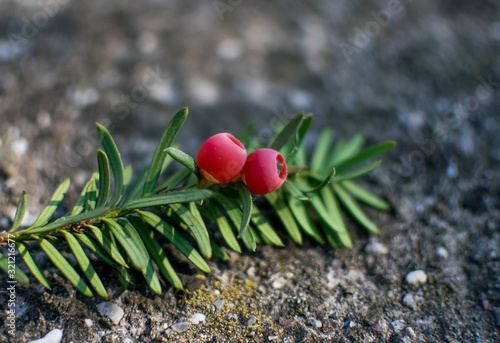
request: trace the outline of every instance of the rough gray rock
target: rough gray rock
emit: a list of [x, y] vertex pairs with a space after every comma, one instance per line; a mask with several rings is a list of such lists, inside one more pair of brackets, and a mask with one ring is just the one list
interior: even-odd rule
[[[285, 120], [300, 110], [316, 114], [312, 129], [317, 134], [324, 125], [334, 126], [337, 139], [347, 139], [360, 132], [366, 136], [368, 144], [393, 139], [399, 143], [376, 171], [362, 178], [361, 184], [388, 200], [395, 207], [391, 214], [365, 210], [382, 231], [375, 240], [387, 248], [387, 254], [364, 251], [375, 239], [352, 221], [347, 222], [355, 244], [351, 250], [320, 247], [307, 238], [300, 248], [284, 237], [285, 248], [259, 247], [256, 253], [231, 254], [231, 261], [210, 260], [211, 274], [203, 276], [172, 251], [172, 261], [190, 293], [179, 293], [166, 286], [161, 297], [149, 291], [139, 272], [133, 275], [135, 283], [128, 291], [121, 290], [117, 275], [100, 262], [92, 260], [107, 289], [110, 301], [120, 303], [126, 315], [117, 326], [100, 315], [97, 306], [103, 300], [84, 297], [62, 278], [36, 246], [33, 254], [53, 288], [48, 292], [31, 277], [32, 286], [16, 288], [18, 303], [28, 307], [16, 319], [16, 337], [10, 337], [3, 312], [0, 342], [28, 342], [58, 327], [64, 331], [63, 342], [118, 342], [126, 337], [141, 343], [188, 340], [221, 341], [231, 338], [241, 341], [269, 340], [295, 342], [413, 341], [418, 342], [500, 342], [500, 210], [500, 120], [499, 116], [500, 44], [500, 5], [494, 1], [399, 1], [381, 1], [377, 0], [249, 1], [221, 1], [232, 8], [226, 11], [214, 8], [220, 1], [197, 2], [148, 0], [139, 2], [58, 1], [52, 9], [29, 0], [0, 1], [0, 230], [9, 228], [21, 191], [28, 191], [28, 210], [24, 225], [34, 221], [60, 181], [70, 176], [73, 183], [60, 215], [75, 201], [85, 181], [97, 167], [95, 121], [108, 125], [126, 164], [132, 163], [137, 171], [149, 163], [163, 129], [178, 108], [189, 105], [191, 115], [176, 142], [193, 155], [203, 139], [214, 133], [228, 131], [237, 134], [250, 120], [256, 123], [256, 134], [263, 140], [269, 139], [269, 127]], [[206, 321], [178, 334], [169, 327], [198, 312], [206, 315]], [[413, 270], [425, 270], [428, 282], [415, 286], [406, 283], [405, 276]], [[410, 308], [401, 300], [410, 293], [418, 306]], [[220, 309], [212, 310], [211, 304], [221, 297], [227, 301]], [[4, 304], [9, 295], [5, 288], [0, 289], [0, 303]], [[246, 325], [253, 315], [257, 319], [253, 326]], [[307, 138], [307, 145], [317, 139], [314, 135]], [[310, 318], [322, 321], [318, 328]], [[1, 273], [0, 284], [5, 285], [5, 276]], [[88, 318], [94, 325], [83, 325]]]

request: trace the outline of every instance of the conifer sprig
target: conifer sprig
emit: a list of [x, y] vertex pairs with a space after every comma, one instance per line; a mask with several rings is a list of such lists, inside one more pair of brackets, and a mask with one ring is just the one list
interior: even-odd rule
[[[206, 261], [214, 255], [223, 260], [229, 259], [226, 248], [240, 253], [244, 248], [255, 251], [258, 244], [283, 246], [282, 235], [289, 235], [294, 242], [301, 245], [304, 233], [320, 244], [327, 242], [336, 247], [352, 247], [352, 242], [344, 220], [343, 208], [368, 231], [378, 233], [379, 229], [364, 212], [358, 201], [381, 211], [390, 210], [390, 204], [358, 185], [352, 180], [375, 169], [381, 162], [364, 163], [392, 149], [396, 142], [388, 141], [363, 149], [364, 139], [360, 134], [348, 141], [333, 144], [333, 131], [327, 127], [321, 134], [309, 160], [302, 142], [311, 124], [312, 116], [299, 113], [275, 135], [268, 147], [278, 150], [287, 157], [288, 179], [281, 188], [256, 200], [243, 183], [220, 185], [205, 182], [200, 176], [194, 159], [173, 145], [176, 136], [187, 118], [188, 110], [184, 107], [173, 118], [165, 130], [155, 151], [150, 165], [134, 178], [131, 165], [124, 168], [120, 154], [112, 137], [104, 126], [97, 124], [98, 135], [103, 148], [97, 152], [98, 169], [84, 187], [73, 208], [63, 217], [55, 218], [55, 214], [70, 186], [70, 181], [66, 180], [57, 188], [47, 205], [33, 224], [25, 228], [21, 226], [26, 209], [27, 197], [25, 191], [21, 195], [11, 229], [0, 233], [0, 241], [10, 253], [16, 248], [32, 275], [44, 286], [50, 290], [49, 283], [33, 257], [32, 245], [36, 243], [60, 272], [84, 295], [92, 296], [94, 291], [103, 298], [107, 297], [106, 289], [87, 255], [90, 251], [116, 271], [124, 289], [133, 282], [130, 268], [140, 271], [151, 289], [158, 294], [162, 292], [160, 276], [178, 289], [184, 288], [168, 258], [169, 252], [160, 244], [162, 235], [199, 270], [208, 273], [210, 268]], [[29, 277], [16, 265], [14, 273], [9, 271], [8, 259], [1, 253], [0, 268], [20, 284], [29, 284]], [[252, 137], [254, 127], [250, 124], [239, 136], [250, 152], [260, 147], [258, 140]], [[66, 242], [78, 265], [80, 272], [59, 252], [57, 246]], [[179, 162], [183, 168], [173, 173], [165, 172], [173, 160]], [[216, 231], [220, 232], [221, 240], [213, 238]]]

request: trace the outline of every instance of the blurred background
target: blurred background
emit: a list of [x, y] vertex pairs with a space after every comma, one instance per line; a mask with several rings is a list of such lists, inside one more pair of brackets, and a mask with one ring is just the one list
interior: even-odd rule
[[[368, 144], [396, 139], [398, 146], [383, 158], [384, 164], [361, 182], [396, 205], [394, 214], [384, 216], [371, 213], [383, 229], [379, 240], [387, 245], [388, 257], [376, 265], [361, 261], [360, 270], [381, 279], [381, 299], [390, 286], [397, 299], [402, 277], [416, 267], [426, 270], [433, 285], [425, 293], [436, 298], [429, 313], [436, 318], [447, 317], [434, 341], [443, 341], [450, 321], [457, 323], [457, 338], [464, 332], [485, 338], [500, 326], [500, 172], [500, 96], [500, 3], [495, 0], [471, 1], [351, 0], [273, 1], [249, 0], [159, 1], [2, 0], [0, 10], [0, 228], [9, 228], [21, 191], [27, 190], [29, 202], [25, 224], [33, 221], [59, 182], [68, 177], [72, 179], [70, 197], [73, 201], [96, 166], [96, 153], [99, 146], [95, 131], [96, 121], [109, 128], [126, 164], [132, 163], [136, 171], [148, 164], [166, 124], [181, 107], [189, 106], [189, 117], [176, 141], [193, 156], [204, 139], [218, 132], [238, 133], [247, 123], [255, 122], [257, 136], [264, 142], [269, 139], [272, 127], [288, 121], [297, 111], [312, 112], [315, 118], [308, 144], [313, 143], [322, 126], [332, 125], [338, 139], [347, 139], [357, 133], [365, 134]], [[346, 270], [357, 264], [369, 237], [362, 235], [352, 251]], [[334, 275], [347, 271], [335, 266]]]
[[[471, 157], [477, 152], [493, 154], [498, 161], [498, 135], [490, 135], [493, 141], [485, 142], [484, 133], [498, 131], [498, 95], [500, 35], [499, 6], [494, 0], [476, 3], [451, 1], [309, 1], [201, 1], [190, 3], [180, 1], [106, 2], [58, 0], [44, 1], [18, 1], [0, 2], [0, 139], [2, 192], [18, 195], [26, 183], [52, 187], [58, 179], [95, 169], [96, 163], [95, 121], [105, 124], [114, 136], [126, 162], [133, 162], [138, 168], [149, 162], [156, 143], [169, 120], [180, 107], [190, 106], [190, 117], [177, 141], [193, 155], [202, 141], [214, 132], [227, 131], [237, 134], [248, 122], [255, 122], [260, 139], [269, 139], [271, 127], [300, 111], [314, 112], [316, 133], [325, 124], [334, 125], [340, 138], [348, 138], [358, 132], [365, 134], [370, 142], [395, 138], [400, 144], [392, 159], [404, 159], [393, 177], [399, 183], [412, 168], [437, 160], [443, 167], [458, 168], [461, 159], [451, 156], [455, 151]], [[430, 151], [412, 152], [430, 140]], [[446, 156], [436, 156], [446, 150]]]

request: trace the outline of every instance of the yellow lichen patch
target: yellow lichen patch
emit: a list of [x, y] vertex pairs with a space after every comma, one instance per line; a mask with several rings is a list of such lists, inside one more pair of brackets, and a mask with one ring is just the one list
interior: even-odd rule
[[250, 342], [256, 337], [263, 337], [264, 327], [266, 335], [278, 335], [278, 327], [264, 314], [259, 306], [263, 301], [257, 291], [257, 285], [252, 281], [235, 279], [224, 283], [217, 281], [207, 287], [203, 286], [196, 291], [187, 293], [183, 311], [192, 315], [196, 313], [203, 313], [206, 319], [204, 323], [190, 325], [188, 330], [174, 335], [178, 337], [196, 341], [208, 340], [215, 335], [220, 339], [227, 339], [227, 341]]

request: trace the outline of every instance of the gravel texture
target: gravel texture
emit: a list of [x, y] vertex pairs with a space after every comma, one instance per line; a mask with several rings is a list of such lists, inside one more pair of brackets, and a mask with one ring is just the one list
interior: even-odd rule
[[9, 228], [21, 192], [26, 189], [29, 201], [25, 224], [32, 223], [59, 183], [69, 176], [72, 181], [66, 206], [73, 204], [86, 180], [97, 167], [95, 121], [108, 126], [126, 163], [132, 163], [136, 170], [148, 164], [164, 128], [178, 109], [189, 104], [190, 116], [177, 141], [192, 155], [206, 137], [218, 132], [238, 133], [247, 122], [254, 121], [261, 140], [269, 139], [270, 128], [298, 111], [314, 112], [313, 133], [327, 125], [333, 125], [340, 140], [363, 132], [369, 144], [393, 138], [399, 145], [384, 157], [382, 165], [361, 183], [394, 204], [391, 214], [366, 210], [383, 231], [377, 237], [348, 222], [355, 246], [349, 250], [318, 246], [308, 240], [300, 247], [287, 240], [284, 248], [259, 247], [256, 253], [231, 254], [231, 261], [211, 260], [212, 274], [202, 275], [176, 254], [171, 258], [186, 287], [186, 292], [176, 292], [166, 284], [160, 297], [148, 289], [138, 274], [133, 288], [123, 291], [114, 272], [95, 261], [112, 303], [125, 312], [117, 324], [101, 312], [101, 298], [85, 298], [60, 276], [38, 249], [33, 250], [53, 289], [48, 292], [32, 279], [32, 286], [16, 288], [16, 337], [9, 335], [8, 319], [4, 311], [9, 295], [5, 275], [0, 276], [1, 342], [28, 342], [45, 336], [53, 329], [61, 329], [64, 342], [500, 342], [500, 93], [500, 6], [498, 1], [323, 0], [303, 1], [162, 1], [118, 2], [55, 0], [44, 2], [21, 0], [0, 3], [0, 230]]

